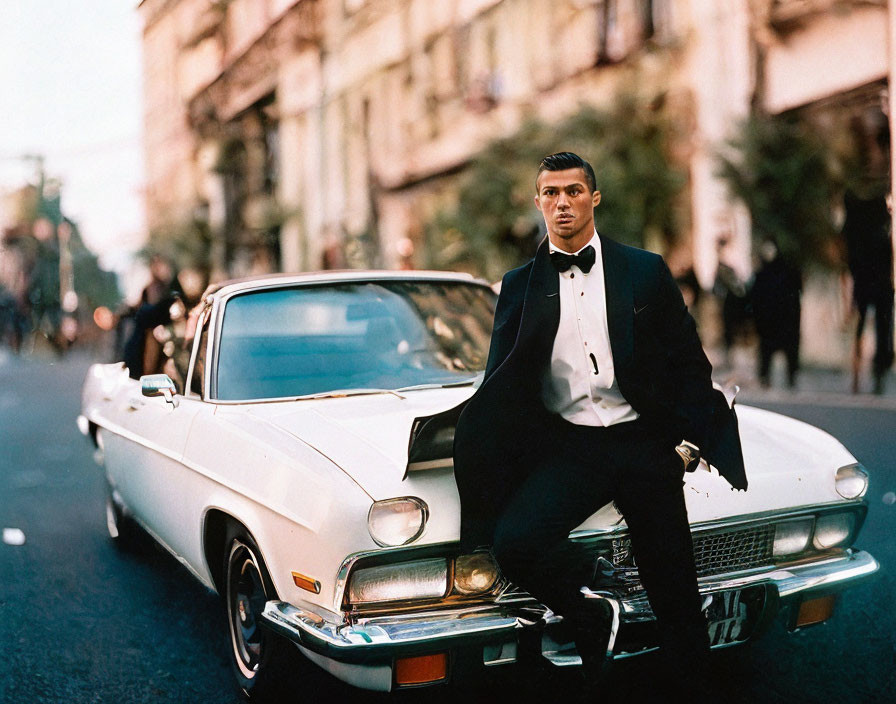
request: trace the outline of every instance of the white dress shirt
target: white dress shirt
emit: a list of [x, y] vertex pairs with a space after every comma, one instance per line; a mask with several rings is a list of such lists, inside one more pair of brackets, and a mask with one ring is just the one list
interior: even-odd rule
[[[565, 272], [559, 272], [560, 319], [553, 347], [550, 366], [543, 381], [543, 400], [548, 410], [575, 424], [593, 426], [605, 426], [635, 420], [639, 415], [622, 396], [616, 382], [608, 329], [604, 274], [600, 240], [595, 232], [590, 242], [578, 252], [590, 245], [594, 247], [596, 254], [595, 264], [589, 273], [585, 275], [576, 264]], [[549, 242], [550, 251], [564, 252]]]

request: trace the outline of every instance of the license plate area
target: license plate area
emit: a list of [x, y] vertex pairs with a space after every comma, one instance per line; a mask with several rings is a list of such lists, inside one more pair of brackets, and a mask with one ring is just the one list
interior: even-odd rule
[[760, 585], [743, 589], [710, 593], [704, 596], [704, 609], [707, 618], [710, 647], [716, 647], [740, 643], [749, 639], [755, 628], [765, 604], [765, 588]]

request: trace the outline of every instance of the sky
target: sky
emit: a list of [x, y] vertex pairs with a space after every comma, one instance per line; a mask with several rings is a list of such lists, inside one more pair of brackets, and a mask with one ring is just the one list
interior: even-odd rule
[[142, 194], [143, 172], [141, 139], [142, 99], [140, 45], [141, 22], [136, 9], [139, 0], [0, 0], [0, 190], [16, 189], [34, 178], [34, 164], [20, 158], [27, 153], [44, 155], [46, 175], [62, 179], [62, 212], [76, 221], [88, 246], [101, 256], [104, 265], [121, 271], [126, 268], [131, 253], [140, 247], [145, 235]]

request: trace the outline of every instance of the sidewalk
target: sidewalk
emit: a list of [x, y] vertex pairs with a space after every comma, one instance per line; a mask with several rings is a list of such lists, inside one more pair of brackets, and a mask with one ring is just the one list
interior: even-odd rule
[[872, 384], [870, 370], [863, 369], [861, 393], [853, 394], [851, 372], [845, 363], [843, 368], [829, 368], [803, 365], [800, 369], [795, 390], [787, 389], [785, 363], [782, 355], [777, 355], [773, 362], [770, 388], [764, 389], [760, 386], [757, 375], [755, 350], [749, 347], [737, 347], [732, 352], [730, 366], [725, 364], [725, 353], [721, 348], [707, 349], [707, 355], [713, 365], [713, 380], [724, 387], [733, 383], [741, 388], [736, 400], [746, 403], [757, 402], [790, 403], [855, 407], [867, 407], [896, 410], [896, 374], [891, 370], [888, 374], [882, 395], [871, 394]]

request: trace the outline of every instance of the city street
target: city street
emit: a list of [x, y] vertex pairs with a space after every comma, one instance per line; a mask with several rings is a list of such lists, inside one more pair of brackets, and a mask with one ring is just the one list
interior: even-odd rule
[[[218, 597], [199, 584], [174, 558], [150, 545], [135, 554], [116, 551], [107, 536], [103, 506], [103, 483], [90, 446], [76, 429], [81, 387], [90, 360], [77, 354], [63, 360], [16, 358], [0, 348], [0, 527], [5, 530], [0, 556], [0, 703], [41, 702], [238, 702], [227, 659], [226, 623]], [[868, 518], [858, 545], [874, 554], [883, 567], [874, 579], [852, 590], [839, 602], [832, 622], [789, 635], [779, 624], [752, 646], [719, 653], [714, 657], [730, 685], [729, 702], [891, 702], [896, 684], [896, 618], [892, 606], [896, 592], [896, 495], [896, 400], [801, 393], [797, 398], [753, 393], [749, 402], [806, 420], [836, 435], [871, 472]], [[547, 671], [514, 677], [509, 696], [528, 701], [536, 694], [547, 701], [576, 700], [576, 678]], [[368, 694], [337, 684], [310, 666], [296, 675], [296, 699], [382, 701], [388, 697]], [[647, 656], [617, 663], [614, 696], [634, 702], [651, 698], [654, 660]], [[441, 689], [425, 690], [409, 699], [458, 700], [458, 693]], [[486, 686], [463, 694], [467, 701], [495, 701], [496, 693]]]

